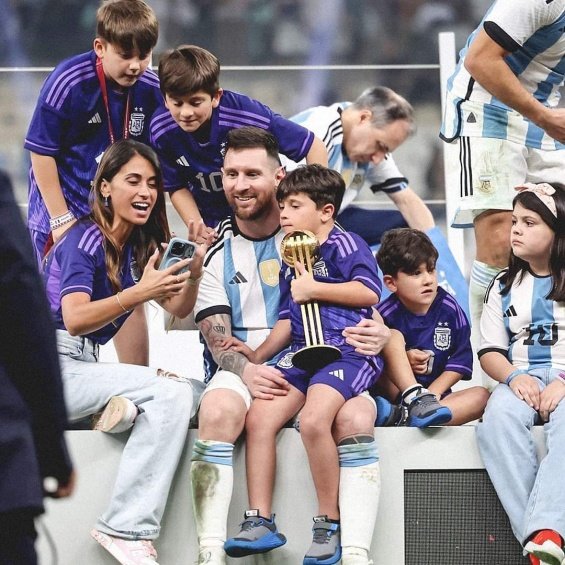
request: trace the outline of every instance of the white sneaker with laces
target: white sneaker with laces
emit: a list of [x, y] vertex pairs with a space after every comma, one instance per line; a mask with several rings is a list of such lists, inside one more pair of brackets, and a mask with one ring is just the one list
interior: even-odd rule
[[93, 430], [102, 431], [108, 433], [121, 433], [131, 428], [138, 414], [138, 410], [135, 404], [130, 400], [121, 396], [113, 396], [110, 400], [102, 412], [94, 416], [93, 421]]
[[108, 535], [95, 529], [90, 532], [92, 537], [120, 563], [123, 565], [158, 565], [157, 560], [157, 553], [150, 540], [128, 540]]

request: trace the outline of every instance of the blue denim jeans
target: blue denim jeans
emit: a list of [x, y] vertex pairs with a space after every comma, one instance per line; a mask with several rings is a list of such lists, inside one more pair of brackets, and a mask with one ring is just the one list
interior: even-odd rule
[[[498, 384], [490, 397], [481, 423], [477, 425], [478, 446], [485, 466], [499, 498], [508, 516], [516, 537], [523, 545], [533, 533], [542, 529], [553, 529], [565, 538], [565, 491], [562, 487], [561, 480], [565, 471], [565, 400], [561, 401], [544, 426], [547, 454], [539, 463], [531, 431], [532, 426], [536, 423], [542, 423], [538, 413], [524, 401], [519, 399], [506, 384]], [[538, 378], [541, 391], [557, 377], [558, 369], [545, 368], [528, 371], [530, 375]]]
[[127, 364], [98, 362], [98, 346], [89, 340], [81, 337], [73, 337], [65, 331], [57, 330], [57, 338], [68, 416], [71, 421], [78, 420], [101, 411], [113, 395], [123, 396], [134, 402], [138, 408], [139, 413], [123, 451], [109, 507], [99, 519], [96, 527], [105, 533], [127, 539], [155, 539], [159, 534], [161, 521], [172, 480], [185, 444], [190, 420], [197, 405], [201, 384], [197, 381], [179, 382], [157, 375], [157, 369]]

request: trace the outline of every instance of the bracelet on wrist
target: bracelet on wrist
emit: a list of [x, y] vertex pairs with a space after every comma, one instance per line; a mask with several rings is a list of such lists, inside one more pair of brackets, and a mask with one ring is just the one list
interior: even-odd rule
[[203, 272], [198, 278], [193, 278], [189, 277], [187, 280], [187, 284], [190, 286], [197, 286], [201, 280], [203, 276]]
[[513, 371], [506, 377], [505, 382], [505, 384], [510, 385], [511, 381], [517, 376], [525, 373], [525, 371], [521, 369], [517, 369]]
[[73, 221], [77, 219], [76, 218], [72, 211], [68, 211], [63, 214], [50, 219], [49, 221], [51, 232]]
[[132, 311], [125, 308], [120, 299], [120, 295], [122, 292], [123, 291], [119, 291], [115, 296], [119, 305], [125, 313], [129, 313]]

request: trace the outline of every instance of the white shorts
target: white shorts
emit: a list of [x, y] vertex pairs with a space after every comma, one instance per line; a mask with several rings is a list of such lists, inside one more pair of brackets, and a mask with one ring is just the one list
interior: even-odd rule
[[200, 399], [200, 403], [205, 395], [212, 390], [223, 389], [232, 390], [241, 396], [248, 410], [250, 408], [252, 397], [247, 387], [239, 376], [232, 372], [224, 370], [218, 370], [213, 376], [207, 385]]
[[491, 138], [473, 137], [461, 137], [445, 145], [446, 157], [446, 181], [447, 191], [459, 190], [458, 208], [451, 223], [452, 227], [459, 228], [472, 227], [474, 219], [485, 210], [512, 210], [512, 202], [515, 195], [514, 187], [527, 182], [558, 182], [563, 183], [565, 175], [565, 150], [543, 150], [531, 148], [511, 141]]

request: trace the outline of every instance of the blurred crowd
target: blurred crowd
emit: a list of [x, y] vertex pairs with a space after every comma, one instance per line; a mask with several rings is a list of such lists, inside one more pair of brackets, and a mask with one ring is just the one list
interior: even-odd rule
[[[489, 4], [489, 0], [311, 0], [305, 2], [298, 0], [153, 0], [149, 2], [157, 12], [161, 26], [160, 41], [156, 52], [181, 43], [198, 44], [217, 54], [224, 65], [333, 64], [420, 64], [437, 63], [437, 32], [444, 30], [455, 31], [459, 46], [474, 27]], [[9, 65], [26, 60], [32, 65], [52, 65], [73, 53], [89, 49], [97, 0], [1, 0], [4, 32], [0, 34], [0, 64]], [[393, 88], [404, 92], [413, 103], [422, 98], [436, 97], [438, 85], [434, 77], [427, 79], [430, 73], [423, 71], [417, 73], [391, 73], [383, 81]], [[319, 95], [332, 100], [331, 84]], [[45, 49], [45, 37], [49, 37], [49, 49]]]

